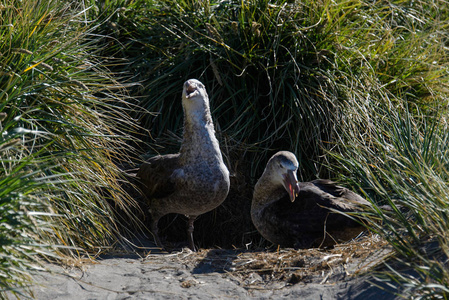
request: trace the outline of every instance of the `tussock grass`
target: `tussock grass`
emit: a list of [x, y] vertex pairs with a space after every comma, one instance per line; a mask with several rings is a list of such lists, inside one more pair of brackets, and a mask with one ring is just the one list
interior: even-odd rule
[[[392, 214], [379, 211], [378, 213], [383, 222], [378, 224], [372, 224], [372, 230], [381, 234], [397, 252], [399, 264], [389, 269], [390, 273], [380, 275], [407, 285], [411, 294], [421, 298], [447, 297], [448, 275], [447, 271], [448, 247], [448, 191], [447, 130], [441, 130], [439, 119], [429, 118], [413, 118], [407, 109], [400, 113], [387, 110], [382, 120], [377, 120], [377, 129], [371, 137], [369, 146], [366, 145], [366, 140], [354, 139], [346, 142], [344, 155], [339, 157], [339, 161], [344, 169], [350, 172], [352, 178], [356, 178], [364, 194], [374, 202], [384, 201], [393, 207]], [[408, 269], [409, 273], [404, 272]]]
[[123, 189], [121, 183], [121, 172], [116, 165], [127, 161], [131, 151], [127, 141], [133, 140], [129, 133], [138, 129], [136, 123], [129, 115], [133, 102], [129, 98], [121, 76], [110, 71], [107, 65], [119, 63], [111, 58], [107, 60], [98, 55], [98, 40], [103, 37], [94, 34], [95, 26], [90, 25], [86, 17], [86, 9], [76, 2], [54, 1], [17, 1], [11, 0], [3, 3], [0, 9], [0, 51], [2, 58], [0, 65], [0, 113], [2, 117], [0, 128], [0, 161], [3, 167], [0, 172], [1, 223], [3, 228], [0, 237], [0, 270], [1, 284], [0, 293], [3, 297], [8, 289], [20, 294], [27, 291], [18, 288], [27, 284], [25, 280], [29, 270], [38, 267], [38, 254], [50, 259], [56, 259], [60, 255], [97, 255], [109, 249], [120, 240], [120, 226], [114, 215], [114, 210], [119, 209], [130, 215], [135, 202]]
[[[52, 250], [49, 245], [40, 239], [40, 235], [36, 227], [41, 231], [50, 230], [52, 226], [45, 220], [49, 217], [57, 215], [48, 211], [43, 199], [48, 196], [47, 187], [52, 185], [55, 179], [45, 178], [39, 171], [47, 171], [49, 164], [47, 160], [39, 160], [31, 155], [23, 156], [21, 140], [17, 138], [11, 138], [11, 135], [1, 140], [0, 159], [3, 170], [0, 179], [0, 215], [1, 231], [0, 240], [1, 244], [0, 267], [0, 292], [2, 296], [5, 291], [12, 290], [20, 294], [27, 293], [26, 287], [31, 282], [28, 274], [30, 270], [38, 268], [36, 255], [40, 254], [52, 257]], [[22, 292], [20, 287], [25, 288]]]
[[[321, 166], [323, 149], [328, 149], [336, 134], [335, 124], [341, 122], [343, 101], [348, 98], [364, 101], [383, 101], [379, 94], [388, 91], [394, 96], [406, 95], [409, 101], [420, 101], [424, 109], [427, 100], [433, 102], [429, 89], [444, 91], [441, 79], [445, 76], [444, 33], [444, 7], [419, 2], [409, 7], [407, 3], [350, 1], [334, 3], [330, 1], [288, 3], [284, 1], [237, 1], [192, 3], [181, 1], [160, 1], [156, 2], [134, 1], [121, 10], [123, 2], [117, 2], [109, 11], [118, 11], [110, 20], [117, 30], [112, 31], [125, 47], [123, 54], [134, 62], [129, 69], [147, 83], [138, 91], [143, 97], [141, 104], [149, 111], [158, 113], [158, 117], [143, 115], [143, 123], [155, 140], [147, 140], [155, 148], [163, 152], [177, 148], [179, 140], [166, 132], [181, 134], [182, 118], [180, 114], [180, 92], [183, 81], [194, 76], [204, 82], [209, 91], [214, 118], [225, 145], [231, 153], [239, 153], [239, 159], [252, 161], [251, 177], [258, 177], [266, 160], [281, 147], [292, 149], [300, 159], [303, 179], [333, 176]], [[160, 144], [169, 145], [167, 150], [160, 149]]]

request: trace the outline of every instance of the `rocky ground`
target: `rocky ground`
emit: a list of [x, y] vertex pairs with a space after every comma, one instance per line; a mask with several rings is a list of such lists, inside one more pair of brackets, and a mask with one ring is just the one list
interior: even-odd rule
[[318, 249], [297, 250], [291, 249], [263, 250], [259, 251], [251, 250], [202, 249], [196, 252], [185, 249], [169, 253], [160, 251], [153, 246], [143, 246], [118, 252], [95, 260], [75, 261], [64, 266], [48, 264], [45, 266], [52, 272], [38, 272], [34, 277], [37, 283], [33, 288], [35, 299], [230, 299], [365, 299], [396, 299], [394, 288], [388, 288], [372, 276], [373, 270], [391, 253], [386, 244], [372, 235], [326, 250]]

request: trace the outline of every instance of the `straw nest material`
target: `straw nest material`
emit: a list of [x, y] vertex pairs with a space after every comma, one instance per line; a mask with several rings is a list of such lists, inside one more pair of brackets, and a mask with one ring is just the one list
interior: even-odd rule
[[261, 250], [263, 251], [249, 250], [201, 249], [197, 252], [192, 252], [187, 249], [173, 254], [168, 254], [171, 258], [192, 268], [194, 274], [221, 273], [245, 287], [251, 289], [281, 288], [288, 285], [314, 283], [332, 283], [357, 274], [361, 274], [384, 261], [387, 256], [391, 255], [392, 251], [388, 248], [388, 244], [377, 235], [370, 234], [343, 244], [337, 244], [331, 249], [303, 249], [299, 250], [291, 249]]

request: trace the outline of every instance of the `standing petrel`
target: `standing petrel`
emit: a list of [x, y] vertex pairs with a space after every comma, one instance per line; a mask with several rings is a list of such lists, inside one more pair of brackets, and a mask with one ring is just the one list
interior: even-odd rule
[[196, 79], [191, 79], [184, 82], [182, 97], [182, 104], [184, 115], [183, 139], [179, 153], [152, 157], [141, 165], [137, 175], [142, 185], [142, 192], [146, 196], [152, 218], [151, 229], [158, 247], [164, 248], [158, 234], [158, 222], [160, 218], [169, 213], [185, 214], [188, 218], [188, 235], [190, 248], [195, 252], [195, 246], [193, 237], [194, 223], [196, 217], [212, 210], [220, 205], [225, 199], [228, 193], [230, 184], [229, 172], [223, 161], [218, 141], [215, 136], [214, 127], [210, 112], [208, 95], [204, 85]]

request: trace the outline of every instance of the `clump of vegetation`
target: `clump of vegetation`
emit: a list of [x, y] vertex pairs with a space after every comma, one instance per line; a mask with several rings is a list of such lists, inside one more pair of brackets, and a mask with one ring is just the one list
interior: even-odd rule
[[384, 201], [393, 208], [393, 214], [386, 214], [381, 211], [377, 212], [383, 222], [371, 224], [373, 231], [379, 233], [396, 250], [398, 262], [394, 261], [395, 267], [390, 268], [388, 273], [378, 275], [383, 278], [387, 277], [394, 282], [399, 282], [407, 286], [410, 294], [424, 298], [447, 297], [447, 291], [449, 275], [447, 271], [448, 247], [448, 210], [449, 190], [447, 185], [448, 149], [447, 143], [448, 135], [446, 124], [442, 127], [441, 120], [422, 115], [421, 118], [413, 117], [407, 108], [399, 111], [386, 109], [370, 108], [370, 119], [376, 124], [375, 129], [368, 140], [361, 136], [346, 142], [342, 152], [338, 154], [339, 167], [350, 173], [350, 177], [356, 179], [361, 191], [374, 202]]
[[130, 132], [137, 128], [129, 113], [132, 103], [127, 96], [120, 77], [108, 70], [108, 64], [114, 62], [98, 56], [97, 43], [101, 36], [93, 34], [94, 27], [88, 26], [89, 20], [85, 19], [84, 8], [75, 2], [55, 1], [19, 1], [11, 0], [3, 3], [0, 8], [1, 28], [0, 51], [2, 58], [0, 65], [0, 162], [2, 166], [0, 173], [0, 223], [2, 227], [0, 235], [0, 295], [9, 290], [18, 293], [23, 293], [17, 288], [26, 284], [25, 278], [30, 269], [37, 268], [38, 254], [51, 258], [72, 254], [76, 256], [92, 253], [97, 254], [105, 251], [119, 241], [120, 227], [113, 213], [116, 208], [127, 212], [136, 204], [124, 191], [120, 183], [121, 173], [116, 164], [127, 159], [131, 152], [126, 140], [131, 139]]

